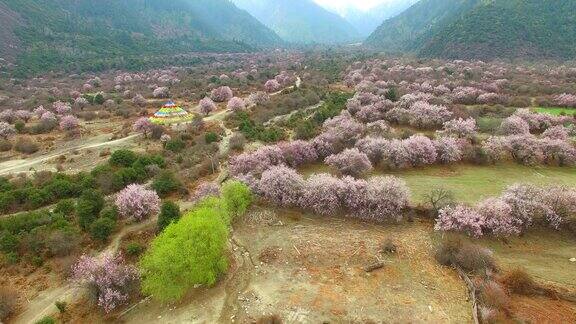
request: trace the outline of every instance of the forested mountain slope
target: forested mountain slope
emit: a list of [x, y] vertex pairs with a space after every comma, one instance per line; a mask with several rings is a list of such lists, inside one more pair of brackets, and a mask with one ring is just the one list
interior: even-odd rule
[[143, 56], [200, 51], [243, 51], [252, 50], [257, 47], [278, 45], [282, 42], [277, 35], [243, 10], [239, 9], [227, 0], [69, 0], [0, 0], [0, 11], [11, 19], [10, 29], [3, 38], [9, 39], [18, 46], [17, 50], [9, 50], [9, 44], [3, 42], [0, 46], [0, 53], [11, 53], [16, 57], [21, 71], [33, 73], [72, 65], [84, 69], [96, 68], [100, 65], [128, 64], [126, 60], [140, 60]]
[[550, 58], [567, 59], [574, 58], [576, 54], [576, 1], [568, 0], [421, 0], [402, 14], [383, 23], [364, 43], [368, 46], [391, 52], [411, 52], [431, 57], [474, 59], [514, 58]]

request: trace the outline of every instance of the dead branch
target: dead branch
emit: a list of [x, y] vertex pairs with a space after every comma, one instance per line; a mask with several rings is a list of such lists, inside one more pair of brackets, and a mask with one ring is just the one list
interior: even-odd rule
[[478, 315], [478, 306], [476, 296], [477, 289], [471, 280], [468, 276], [460, 267], [456, 266], [455, 267], [455, 268], [459, 274], [466, 284], [471, 298], [472, 304], [473, 315], [474, 323], [476, 324], [480, 324], [479, 318]]
[[384, 267], [385, 263], [381, 261], [379, 261], [368, 265], [364, 267], [364, 271], [367, 272], [371, 272], [373, 271]]

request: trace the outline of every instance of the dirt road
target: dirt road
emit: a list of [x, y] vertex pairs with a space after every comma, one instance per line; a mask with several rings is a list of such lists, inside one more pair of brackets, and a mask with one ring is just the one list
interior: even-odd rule
[[63, 155], [76, 151], [105, 147], [114, 147], [128, 143], [141, 135], [139, 134], [135, 134], [122, 138], [114, 140], [109, 140], [109, 134], [103, 135], [91, 138], [70, 146], [58, 149], [48, 154], [43, 154], [29, 157], [25, 159], [12, 160], [3, 162], [0, 163], [0, 175], [18, 172], [27, 172], [34, 169], [35, 170], [41, 169], [42, 164]]
[[[75, 301], [75, 297], [81, 296], [86, 290], [82, 287], [69, 283], [63, 286], [55, 287], [41, 292], [37, 297], [33, 299], [25, 306], [25, 310], [19, 314], [19, 316], [14, 319], [13, 323], [18, 323], [27, 324], [34, 323], [45, 316], [56, 313], [58, 311], [55, 305], [55, 301], [62, 301], [70, 304]], [[115, 235], [109, 244], [99, 255], [106, 253], [114, 253], [118, 251], [121, 242], [124, 237], [131, 233], [140, 231], [152, 226], [156, 223], [156, 218], [152, 218], [144, 222], [131, 225], [125, 227]]]

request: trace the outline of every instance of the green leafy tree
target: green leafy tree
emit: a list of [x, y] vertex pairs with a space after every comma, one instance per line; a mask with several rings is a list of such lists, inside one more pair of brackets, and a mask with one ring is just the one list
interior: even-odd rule
[[80, 226], [83, 230], [88, 230], [90, 226], [98, 216], [100, 212], [104, 206], [104, 198], [101, 192], [94, 190], [85, 190], [81, 195], [77, 202], [76, 207], [76, 212], [78, 217], [78, 221]]
[[226, 207], [229, 214], [232, 218], [239, 215], [244, 214], [251, 203], [253, 199], [252, 194], [250, 190], [244, 183], [237, 181], [228, 181], [222, 185], [221, 192], [221, 196], [224, 201]]
[[55, 213], [57, 213], [61, 214], [67, 218], [69, 218], [74, 214], [76, 206], [75, 200], [70, 198], [71, 199], [64, 199], [59, 201], [56, 206], [54, 210]]
[[179, 206], [175, 203], [171, 201], [167, 201], [162, 204], [160, 213], [157, 222], [158, 233], [162, 231], [169, 225], [173, 222], [180, 220], [181, 215]]
[[115, 166], [119, 166], [130, 167], [138, 158], [137, 154], [130, 150], [122, 149], [114, 152], [111, 156], [109, 160], [110, 164]]
[[211, 209], [201, 209], [191, 212], [176, 223], [172, 223], [160, 234], [154, 240], [150, 248], [140, 261], [142, 280], [141, 286], [144, 293], [152, 295], [162, 301], [178, 300], [185, 294], [188, 289], [197, 284], [211, 285], [215, 283], [219, 275], [225, 271], [228, 265], [225, 253], [228, 230], [217, 210]]
[[90, 225], [90, 234], [94, 239], [102, 241], [106, 241], [113, 232], [116, 225], [115, 221], [109, 218], [99, 218]]
[[181, 151], [186, 147], [186, 143], [180, 139], [179, 138], [175, 138], [170, 140], [165, 143], [165, 149], [171, 151], [175, 153], [177, 153]]
[[180, 181], [178, 181], [172, 172], [168, 171], [163, 171], [156, 177], [151, 186], [158, 194], [159, 196], [164, 197], [169, 194], [179, 189], [181, 185]]

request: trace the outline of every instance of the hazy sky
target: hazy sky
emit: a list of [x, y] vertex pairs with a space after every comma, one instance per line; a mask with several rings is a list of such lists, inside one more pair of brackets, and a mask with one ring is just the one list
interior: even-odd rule
[[383, 2], [397, 1], [399, 0], [313, 0], [325, 7], [335, 10], [339, 11], [345, 8], [350, 6], [358, 8], [364, 10], [371, 8]]

